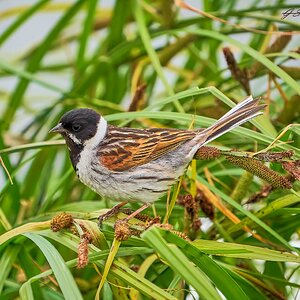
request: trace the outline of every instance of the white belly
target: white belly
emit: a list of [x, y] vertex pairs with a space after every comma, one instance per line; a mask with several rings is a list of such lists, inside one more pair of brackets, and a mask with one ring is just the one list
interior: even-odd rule
[[151, 203], [157, 200], [165, 194], [169, 189], [184, 172], [190, 160], [190, 156], [184, 155], [178, 158], [178, 153], [171, 153], [162, 158], [150, 162], [130, 169], [128, 171], [116, 172], [112, 172], [100, 164], [99, 160], [95, 159], [96, 155], [95, 150], [90, 150], [86, 149], [81, 152], [79, 161], [76, 167], [78, 176], [81, 182], [88, 186], [102, 197], [120, 201]]

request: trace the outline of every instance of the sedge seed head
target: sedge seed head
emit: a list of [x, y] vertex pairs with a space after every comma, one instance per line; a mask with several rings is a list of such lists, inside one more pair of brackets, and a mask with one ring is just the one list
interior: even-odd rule
[[285, 177], [272, 170], [266, 166], [261, 162], [252, 158], [244, 157], [227, 156], [226, 159], [227, 160], [233, 164], [255, 175], [269, 183], [275, 188], [287, 189], [291, 189], [292, 187], [292, 183]]
[[57, 215], [53, 217], [50, 223], [50, 227], [53, 232], [55, 232], [59, 231], [64, 228], [68, 228], [72, 225], [73, 221], [73, 218], [71, 214], [65, 213], [64, 212], [62, 213]]

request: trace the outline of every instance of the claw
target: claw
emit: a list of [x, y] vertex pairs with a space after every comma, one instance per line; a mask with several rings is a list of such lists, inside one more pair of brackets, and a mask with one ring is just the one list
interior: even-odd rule
[[126, 202], [122, 202], [116, 205], [111, 209], [107, 212], [102, 215], [101, 214], [98, 218], [98, 227], [101, 227], [103, 222], [104, 221], [108, 219], [116, 214], [120, 211], [121, 207], [125, 205], [126, 204], [128, 203]]

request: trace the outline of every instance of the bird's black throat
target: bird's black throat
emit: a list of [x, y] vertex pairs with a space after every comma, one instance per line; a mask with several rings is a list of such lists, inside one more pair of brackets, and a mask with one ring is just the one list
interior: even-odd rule
[[66, 143], [68, 147], [71, 161], [74, 169], [76, 172], [76, 166], [79, 161], [80, 157], [80, 154], [84, 147], [82, 144], [78, 144], [76, 143], [71, 139], [67, 136], [65, 136]]

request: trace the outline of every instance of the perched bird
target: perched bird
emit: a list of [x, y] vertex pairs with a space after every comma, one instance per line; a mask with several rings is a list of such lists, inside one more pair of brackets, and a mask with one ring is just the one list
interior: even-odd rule
[[206, 129], [186, 130], [161, 128], [141, 129], [125, 128], [108, 125], [105, 119], [94, 110], [85, 108], [72, 110], [63, 115], [57, 126], [50, 130], [51, 133], [60, 133], [65, 140], [69, 150], [72, 163], [77, 175], [82, 182], [101, 196], [107, 198], [122, 201], [108, 212], [103, 218], [107, 218], [115, 213], [124, 205], [129, 202], [140, 202], [144, 204], [125, 219], [127, 220], [135, 216], [165, 194], [168, 190], [185, 171], [198, 149], [221, 135], [255, 117], [261, 114], [265, 105], [259, 105], [259, 99], [254, 99], [250, 96], [233, 108], [210, 127]]

